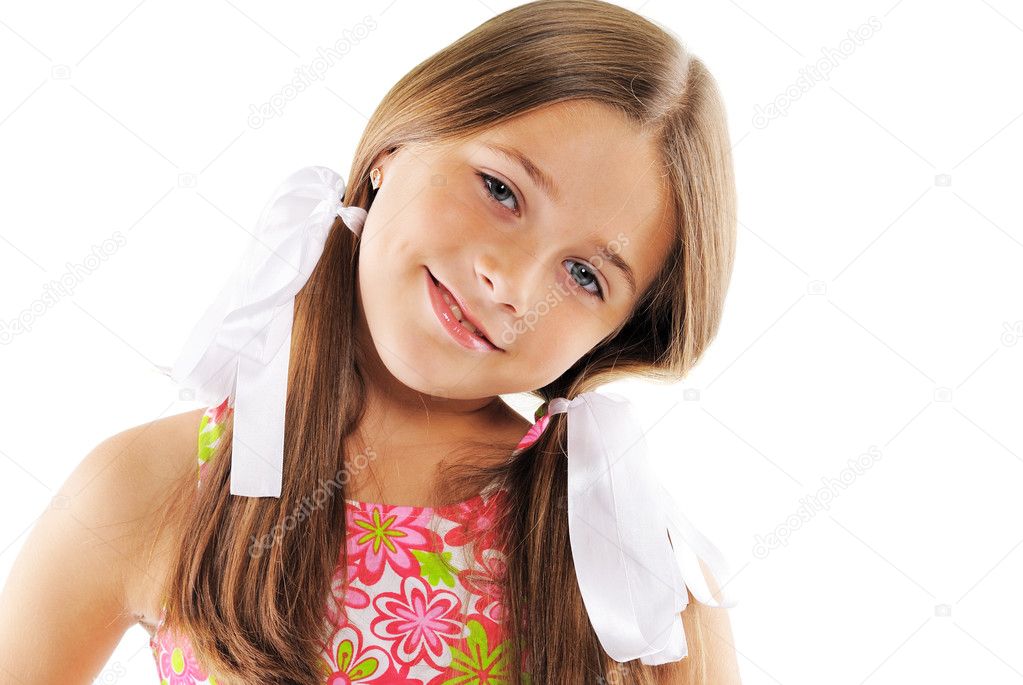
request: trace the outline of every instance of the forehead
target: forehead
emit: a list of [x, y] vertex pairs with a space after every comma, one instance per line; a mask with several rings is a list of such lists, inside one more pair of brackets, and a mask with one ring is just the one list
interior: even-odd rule
[[491, 154], [490, 146], [509, 147], [521, 152], [552, 177], [560, 192], [554, 200], [556, 206], [575, 207], [586, 201], [591, 205], [599, 198], [599, 206], [605, 209], [623, 204], [624, 197], [629, 196], [629, 204], [651, 209], [663, 199], [659, 193], [662, 165], [654, 142], [622, 114], [608, 107], [586, 101], [573, 101], [553, 104], [516, 117], [478, 133], [463, 143], [468, 149], [483, 154]]
[[[529, 217], [558, 226], [571, 238], [587, 236], [603, 244], [626, 237], [629, 245], [620, 250], [632, 265], [640, 284], [645, 284], [667, 249], [672, 235], [663, 163], [654, 140], [623, 115], [609, 107], [586, 101], [571, 101], [550, 105], [501, 123], [453, 144], [455, 150], [474, 163], [485, 164], [509, 177], [521, 193], [525, 211]], [[493, 148], [501, 148], [522, 154], [553, 181], [553, 200], [535, 186], [519, 162]]]

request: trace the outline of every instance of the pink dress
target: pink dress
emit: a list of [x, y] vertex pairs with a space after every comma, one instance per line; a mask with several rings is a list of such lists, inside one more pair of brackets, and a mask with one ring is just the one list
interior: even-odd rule
[[[469, 500], [441, 507], [401, 506], [346, 500], [349, 566], [335, 571], [334, 591], [325, 610], [332, 629], [330, 649], [320, 654], [325, 685], [365, 683], [380, 685], [459, 685], [508, 683], [508, 637], [498, 628], [503, 609], [500, 584], [505, 568], [505, 554], [495, 546], [492, 524], [506, 491], [492, 486]], [[217, 684], [196, 659], [187, 639], [164, 629], [163, 614], [149, 643], [163, 685]], [[230, 409], [227, 398], [220, 406], [208, 408], [201, 419], [199, 435], [199, 478], [223, 431], [223, 419]], [[535, 441], [550, 417], [545, 416], [519, 441], [519, 450]], [[342, 592], [341, 572], [346, 572], [350, 583], [347, 593]]]

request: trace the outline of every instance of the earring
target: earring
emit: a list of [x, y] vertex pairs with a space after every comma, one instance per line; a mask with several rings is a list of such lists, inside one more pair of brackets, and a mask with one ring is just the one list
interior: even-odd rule
[[379, 188], [381, 184], [381, 172], [378, 166], [372, 169], [370, 176], [373, 190], [375, 190]]

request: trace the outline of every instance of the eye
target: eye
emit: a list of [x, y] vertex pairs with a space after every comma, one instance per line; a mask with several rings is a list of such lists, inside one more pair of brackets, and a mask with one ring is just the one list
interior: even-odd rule
[[[498, 203], [514, 213], [518, 214], [518, 201], [513, 191], [503, 182], [499, 179], [483, 172], [476, 172], [480, 178], [488, 195], [493, 201]], [[576, 260], [569, 259], [564, 262], [575, 264], [570, 271], [584, 289], [592, 295], [601, 300], [605, 299], [603, 291], [592, 267]], [[503, 203], [509, 199], [513, 201], [514, 207], [510, 207]], [[592, 291], [588, 286], [594, 287]]]
[[[575, 265], [570, 271], [573, 277], [581, 277], [585, 282], [578, 283], [594, 296], [602, 300], [605, 299], [602, 289], [592, 267], [582, 262], [570, 259], [562, 263], [571, 263]], [[596, 290], [594, 291], [587, 288], [590, 285], [594, 286]]]
[[[476, 172], [481, 179], [486, 191], [491, 199], [513, 212], [518, 213], [518, 201], [516, 196], [506, 184], [494, 177], [482, 172]], [[515, 206], [511, 207], [503, 203], [509, 199], [513, 200]]]

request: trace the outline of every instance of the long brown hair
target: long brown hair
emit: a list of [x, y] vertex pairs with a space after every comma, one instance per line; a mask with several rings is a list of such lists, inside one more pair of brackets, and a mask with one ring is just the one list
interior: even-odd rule
[[[410, 144], [426, 144], [468, 136], [508, 119], [560, 101], [588, 99], [619, 110], [659, 142], [675, 238], [660, 271], [625, 322], [552, 383], [531, 393], [537, 398], [571, 397], [627, 375], [675, 383], [687, 374], [717, 333], [733, 262], [736, 225], [733, 169], [724, 108], [712, 74], [670, 32], [630, 11], [599, 0], [537, 0], [498, 14], [415, 67], [388, 92], [366, 126], [349, 171], [344, 203], [371, 209], [374, 195], [368, 173], [384, 154]], [[281, 535], [282, 521], [300, 507], [304, 498], [352, 462], [346, 443], [362, 421], [365, 391], [361, 351], [354, 336], [359, 239], [336, 218], [316, 270], [296, 298], [287, 401], [283, 487], [280, 498], [242, 498], [229, 496], [231, 417], [197, 490], [193, 481], [181, 483], [166, 519], [179, 536], [180, 553], [169, 576], [165, 625], [189, 638], [200, 663], [228, 682], [321, 683], [320, 655], [325, 646], [324, 613], [334, 571], [347, 566], [344, 483], [299, 525]], [[506, 666], [507, 681], [518, 683], [524, 669], [535, 683], [620, 682], [704, 682], [700, 635], [687, 635], [690, 655], [681, 661], [651, 668], [636, 660], [620, 664], [606, 656], [587, 618], [573, 569], [566, 509], [565, 415], [555, 415], [537, 443], [488, 466], [459, 465], [442, 471], [434, 490], [466, 494], [496, 479], [507, 489], [505, 516], [497, 525], [507, 556], [505, 627], [515, 636]], [[259, 554], [251, 554], [250, 543], [277, 532], [277, 541]], [[508, 455], [507, 445], [484, 445]]]

